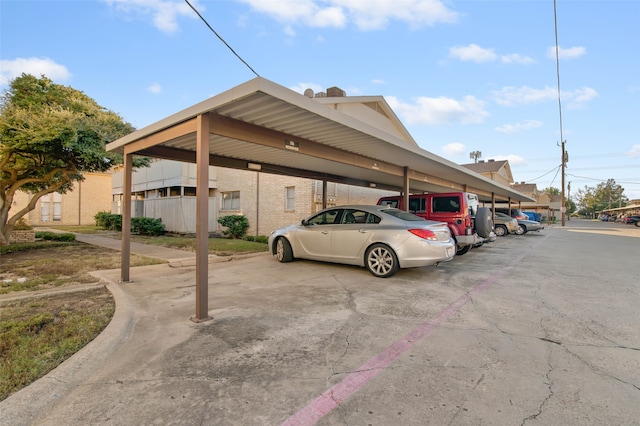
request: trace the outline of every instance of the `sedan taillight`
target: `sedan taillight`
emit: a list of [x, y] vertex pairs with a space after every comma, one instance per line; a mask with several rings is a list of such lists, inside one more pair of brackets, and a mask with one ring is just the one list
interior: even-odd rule
[[428, 240], [434, 241], [438, 241], [438, 239], [434, 232], [430, 230], [424, 229], [409, 229], [409, 232], [421, 238]]

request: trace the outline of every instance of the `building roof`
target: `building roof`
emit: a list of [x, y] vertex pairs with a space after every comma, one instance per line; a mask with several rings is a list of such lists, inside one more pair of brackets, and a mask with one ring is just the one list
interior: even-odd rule
[[495, 160], [491, 159], [487, 161], [481, 160], [476, 163], [471, 163], [463, 165], [465, 167], [475, 172], [483, 175], [497, 173], [504, 169], [505, 177], [508, 182], [512, 182], [514, 181], [513, 177], [508, 160]]
[[[425, 192], [466, 191], [477, 193], [482, 200], [490, 200], [492, 193], [499, 199], [511, 199], [515, 201], [533, 201], [530, 197], [420, 148], [400, 123], [384, 128], [368, 120], [361, 120], [325, 103], [335, 102], [307, 97], [263, 78], [257, 77], [108, 144], [107, 150], [161, 158], [195, 162], [198, 117], [208, 121], [210, 164], [241, 169], [249, 168], [266, 172], [401, 191], [408, 179], [411, 193]], [[382, 97], [373, 102], [385, 113], [388, 119], [399, 122]]]
[[527, 193], [533, 193], [537, 191], [537, 185], [534, 183], [519, 183], [521, 184], [515, 183], [517, 184], [511, 184], [510, 186], [514, 189], [520, 192]]

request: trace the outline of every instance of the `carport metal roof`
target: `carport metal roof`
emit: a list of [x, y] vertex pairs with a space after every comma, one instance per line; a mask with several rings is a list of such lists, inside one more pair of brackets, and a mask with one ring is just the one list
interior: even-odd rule
[[483, 200], [536, 201], [523, 194], [431, 153], [407, 141], [313, 99], [304, 96], [263, 78], [257, 77], [106, 145], [108, 150], [125, 154], [123, 225], [122, 281], [129, 281], [131, 156], [139, 155], [197, 163], [198, 194], [197, 235], [199, 251], [196, 257], [196, 284], [199, 288], [196, 298], [196, 320], [207, 319], [206, 291], [208, 274], [206, 240], [208, 235], [206, 203], [209, 165], [259, 171], [412, 193], [462, 191], [474, 192]]
[[258, 77], [113, 142], [106, 147], [110, 151], [121, 151], [125, 148], [140, 155], [188, 161], [194, 161], [196, 138], [195, 119], [198, 115], [208, 113], [211, 121], [209, 139], [209, 147], [213, 165], [246, 169], [248, 163], [259, 164], [263, 172], [282, 174], [392, 190], [403, 191], [407, 167], [410, 193], [458, 191], [475, 192], [483, 201], [490, 201], [492, 192], [499, 199], [517, 201], [536, 201], [521, 193], [487, 178], [350, 116], [263, 78]]

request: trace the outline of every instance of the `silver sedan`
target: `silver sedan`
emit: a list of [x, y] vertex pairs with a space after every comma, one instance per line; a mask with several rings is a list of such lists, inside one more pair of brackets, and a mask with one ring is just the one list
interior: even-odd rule
[[421, 267], [452, 260], [455, 254], [455, 243], [446, 223], [430, 221], [398, 209], [384, 206], [354, 205], [333, 207], [323, 210], [295, 225], [275, 231], [269, 236], [269, 248], [280, 262], [289, 262], [296, 258], [364, 266], [375, 276], [383, 278], [392, 276], [401, 268]]

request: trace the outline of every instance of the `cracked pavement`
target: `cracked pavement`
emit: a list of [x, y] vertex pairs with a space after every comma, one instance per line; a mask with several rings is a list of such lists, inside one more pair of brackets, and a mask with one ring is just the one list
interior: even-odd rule
[[95, 341], [40, 381], [0, 402], [0, 424], [22, 425], [151, 424], [273, 425], [278, 424], [361, 425], [528, 425], [569, 424], [592, 425], [636, 425], [640, 416], [640, 269], [636, 266], [640, 228], [604, 222], [570, 221], [566, 227], [546, 227], [543, 232], [506, 236], [437, 267], [403, 270], [390, 279], [376, 279], [361, 268], [304, 261], [281, 264], [268, 255], [214, 264], [210, 269], [209, 304], [212, 321], [197, 324], [188, 320], [195, 308], [195, 279], [193, 267], [172, 268], [166, 265], [132, 268], [132, 283], [118, 284], [119, 271], [99, 271], [116, 298], [117, 312], [111, 324]]

